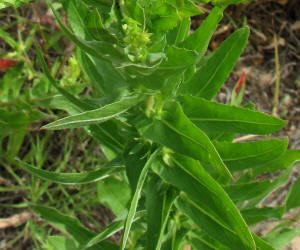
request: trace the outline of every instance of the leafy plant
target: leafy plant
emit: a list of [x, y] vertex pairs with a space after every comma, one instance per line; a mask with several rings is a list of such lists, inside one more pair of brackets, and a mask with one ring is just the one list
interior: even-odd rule
[[[294, 163], [300, 158], [300, 151], [287, 149], [287, 140], [273, 139], [268, 136], [259, 141], [235, 142], [234, 138], [241, 134], [268, 135], [283, 128], [286, 122], [253, 109], [251, 105], [243, 107], [226, 105], [212, 101], [229, 75], [247, 42], [249, 29], [244, 27], [237, 30], [209, 55], [205, 55], [210, 40], [228, 4], [243, 1], [212, 1], [215, 7], [197, 30], [190, 34], [190, 17], [203, 13], [195, 3], [208, 1], [175, 1], [171, 0], [145, 1], [114, 1], [66, 0], [61, 3], [71, 26], [66, 28], [55, 9], [53, 12], [62, 30], [78, 47], [78, 60], [93, 87], [93, 98], [87, 99], [80, 98], [61, 87], [52, 76], [39, 51], [38, 55], [41, 66], [50, 83], [63, 95], [70, 104], [77, 107], [76, 113], [46, 125], [44, 129], [61, 129], [85, 127], [88, 133], [98, 141], [108, 161], [101, 169], [79, 174], [55, 173], [25, 165], [27, 171], [44, 179], [66, 184], [85, 183], [108, 178], [108, 186], [99, 181], [99, 198], [114, 211], [119, 218], [104, 230], [97, 234], [86, 229], [76, 220], [48, 207], [34, 204], [31, 208], [48, 221], [61, 227], [72, 236], [75, 242], [59, 238], [65, 249], [126, 249], [181, 249], [188, 245], [195, 249], [275, 249], [286, 244], [286, 236], [295, 235], [299, 227], [291, 227], [291, 223], [284, 223], [264, 238], [259, 237], [248, 227], [269, 218], [280, 219], [284, 212], [299, 206], [297, 191], [298, 180], [281, 207], [259, 207], [269, 194], [287, 182]], [[274, 181], [259, 181], [258, 176], [265, 171], [273, 172], [282, 170]], [[110, 243], [107, 238], [123, 228], [120, 246]], [[116, 196], [117, 186], [122, 199]], [[106, 195], [100, 192], [107, 187]], [[127, 205], [127, 193], [131, 194]], [[57, 243], [51, 239], [54, 248]]]

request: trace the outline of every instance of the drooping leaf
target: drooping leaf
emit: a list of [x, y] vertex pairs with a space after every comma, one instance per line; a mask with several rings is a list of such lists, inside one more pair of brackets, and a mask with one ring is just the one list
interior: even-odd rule
[[202, 97], [209, 100], [213, 98], [217, 93], [229, 75], [243, 50], [243, 49], [246, 44], [249, 34], [249, 28], [241, 28], [233, 33], [230, 37], [225, 40], [220, 46], [209, 58], [188, 82], [184, 83], [179, 89], [179, 93], [184, 94], [190, 94], [196, 96]]
[[178, 99], [182, 107], [184, 112], [190, 120], [205, 132], [210, 133], [218, 132], [252, 134], [269, 134], [281, 129], [286, 125], [286, 122], [272, 116], [255, 111], [250, 110], [245, 108], [230, 106], [214, 102], [208, 101], [204, 99], [190, 96], [179, 96]]
[[[53, 208], [45, 206], [33, 204], [29, 204], [32, 210], [48, 222], [53, 225], [60, 230], [68, 234], [81, 245], [86, 244], [89, 240], [95, 236], [95, 234], [80, 224], [79, 219], [71, 217], [63, 214], [57, 210]], [[93, 250], [100, 249], [107, 250], [115, 250], [119, 249], [118, 246], [108, 241], [103, 241], [92, 247], [88, 249]]]
[[92, 237], [94, 236], [94, 233], [89, 230], [80, 224], [79, 220], [77, 218], [73, 218], [69, 216], [64, 215], [57, 210], [56, 209], [45, 206], [38, 205], [34, 204], [30, 204], [30, 207], [39, 215], [44, 219], [45, 219], [50, 223], [54, 225], [61, 230], [70, 234], [77, 242], [82, 244], [83, 243], [87, 241]]
[[67, 117], [43, 126], [44, 129], [59, 130], [57, 129], [75, 128], [89, 125], [91, 124], [100, 123], [116, 117], [121, 114], [125, 112], [140, 101], [140, 98], [133, 96], [135, 97], [124, 98], [120, 101], [106, 105], [98, 109], [88, 111], [75, 115]]
[[[196, 216], [203, 218], [208, 221], [209, 226], [219, 228], [225, 235], [229, 234], [229, 237], [233, 236], [232, 240], [236, 241], [234, 245], [237, 247], [242, 245], [248, 249], [254, 248], [254, 243], [252, 237], [248, 228], [242, 217], [237, 209], [226, 193], [222, 188], [203, 168], [197, 160], [177, 154], [168, 154], [164, 155], [165, 161], [169, 162], [168, 166], [161, 161], [156, 161], [152, 166], [153, 170], [159, 175], [168, 183], [174, 186], [186, 194], [189, 199], [191, 199], [197, 208]], [[206, 230], [206, 226], [196, 223], [201, 229]], [[213, 237], [215, 233], [205, 231]]]
[[58, 173], [45, 170], [34, 167], [30, 165], [23, 161], [19, 161], [19, 163], [25, 170], [34, 175], [42, 179], [57, 183], [69, 185], [76, 184], [81, 184], [95, 182], [106, 178], [124, 169], [125, 168], [121, 167], [122, 163], [117, 161], [110, 162], [104, 166], [99, 169], [83, 173]]

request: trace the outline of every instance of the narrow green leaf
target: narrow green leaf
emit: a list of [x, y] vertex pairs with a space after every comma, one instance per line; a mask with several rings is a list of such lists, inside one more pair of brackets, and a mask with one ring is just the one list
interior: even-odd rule
[[30, 173], [38, 177], [52, 182], [70, 185], [75, 184], [82, 184], [86, 183], [95, 182], [106, 178], [120, 171], [124, 170], [121, 162], [113, 161], [108, 163], [104, 166], [97, 170], [87, 172], [83, 173], [57, 173], [37, 168], [33, 167], [25, 162], [23, 161], [19, 161], [19, 165], [24, 169]]
[[287, 210], [298, 207], [300, 206], [300, 178], [298, 175], [298, 178], [289, 191], [289, 192], [286, 198], [286, 208]]
[[272, 116], [262, 113], [244, 108], [231, 106], [209, 101], [204, 99], [190, 96], [179, 96], [178, 99], [182, 106], [184, 112], [190, 120], [205, 132], [210, 133], [221, 132], [232, 133], [255, 134], [270, 134], [283, 128], [286, 124], [286, 122]]
[[254, 208], [241, 210], [243, 217], [247, 223], [249, 225], [253, 225], [259, 222], [269, 219], [281, 219], [285, 211], [285, 206], [281, 206], [283, 207], [272, 207]]
[[294, 165], [294, 163], [300, 160], [300, 150], [287, 150], [285, 153], [278, 158], [271, 162], [269, 162], [263, 165], [258, 168], [255, 168], [253, 171], [253, 176], [257, 176], [265, 172], [274, 172], [282, 169], [286, 169], [293, 165]]
[[293, 238], [300, 234], [300, 227], [299, 225], [291, 229], [291, 224], [292, 226], [293, 221], [284, 221], [273, 229], [268, 235], [264, 237], [264, 241], [265, 240], [271, 244], [276, 250], [280, 250], [282, 249], [291, 242]]
[[85, 5], [83, 1], [79, 1], [67, 0], [66, 1], [62, 1], [63, 7], [67, 14], [69, 24], [76, 35], [80, 37], [85, 38], [89, 36], [89, 31], [88, 33], [86, 22], [89, 15], [89, 9], [87, 5]]
[[287, 183], [288, 180], [291, 172], [292, 171], [292, 167], [286, 169], [282, 174], [273, 181], [270, 183], [268, 187], [263, 190], [261, 190], [259, 194], [254, 198], [250, 200], [249, 201], [246, 206], [245, 209], [252, 208], [254, 207], [264, 200], [268, 195], [279, 187]]
[[136, 211], [142, 188], [148, 172], [149, 167], [151, 166], [153, 162], [160, 152], [162, 148], [158, 148], [149, 158], [140, 174], [140, 176], [133, 196], [131, 202], [127, 216], [126, 220], [123, 234], [120, 249], [123, 250], [125, 249], [129, 234], [133, 221]]
[[[34, 211], [36, 213], [44, 219], [49, 223], [53, 225], [60, 230], [71, 235], [79, 244], [86, 244], [91, 238], [95, 236], [95, 234], [80, 224], [79, 220], [77, 218], [73, 218], [65, 215], [61, 213], [56, 209], [45, 206], [33, 204], [30, 204], [30, 206]], [[94, 247], [90, 248], [92, 250], [100, 249], [107, 250], [116, 250], [119, 248], [113, 244], [108, 241], [103, 241], [99, 243]]]
[[222, 18], [223, 16], [223, 12], [224, 8], [216, 7], [215, 6], [206, 19], [205, 19], [198, 29], [191, 34], [182, 44], [183, 47], [192, 50], [196, 50], [199, 54], [198, 56], [198, 60], [204, 55], [206, 51], [212, 36], [216, 29], [219, 22]]
[[[195, 237], [191, 239], [191, 241], [192, 245], [196, 248], [194, 249], [201, 250], [212, 250], [216, 249], [216, 248], [205, 241], [203, 241], [198, 238]], [[222, 250], [224, 249], [219, 249]]]
[[184, 18], [180, 23], [176, 30], [176, 35], [175, 39], [174, 44], [177, 45], [183, 41], [185, 40], [189, 33], [190, 29], [191, 22], [190, 18]]
[[[205, 171], [198, 161], [178, 154], [165, 154], [164, 157], [165, 161], [169, 163], [167, 167], [162, 161], [157, 161], [152, 165], [152, 169], [168, 183], [174, 186], [185, 193], [197, 206], [197, 209], [202, 211], [201, 212], [206, 219], [210, 221], [211, 225], [218, 225], [221, 231], [225, 231], [234, 236], [232, 240], [238, 240], [240, 243], [235, 246], [241, 245], [248, 246], [248, 248], [239, 248], [242, 249], [248, 249], [250, 245], [253, 247], [254, 243], [249, 230], [241, 215], [229, 197], [219, 184]], [[205, 232], [205, 227], [203, 224], [201, 227]]]
[[178, 93], [185, 94], [189, 94], [205, 98], [206, 99], [212, 99], [217, 93], [229, 75], [243, 50], [243, 49], [246, 44], [249, 34], [249, 28], [243, 28], [234, 32], [229, 38], [224, 41], [221, 45], [210, 57], [205, 63], [197, 72], [191, 80], [181, 86]]
[[177, 195], [177, 193], [174, 189], [169, 187], [162, 183], [160, 179], [156, 175], [152, 175], [147, 187], [146, 199], [147, 217], [147, 230], [146, 234], [147, 238], [147, 249], [153, 249], [157, 250], [161, 249], [162, 239], [163, 239], [163, 235], [170, 210], [175, 199]]
[[[124, 226], [125, 221], [123, 220], [119, 220], [112, 223], [106, 228], [101, 232], [92, 238], [87, 242], [85, 246], [82, 246], [81, 250], [82, 249], [86, 249], [95, 245], [108, 238], [113, 235], [117, 232], [121, 230]], [[133, 221], [134, 222], [138, 220], [142, 217], [146, 215], [146, 211], [140, 211], [136, 213], [136, 214]]]
[[76, 128], [84, 126], [95, 123], [100, 123], [116, 117], [121, 114], [125, 112], [140, 101], [140, 98], [136, 97], [128, 97], [121, 100], [117, 102], [109, 104], [98, 109], [88, 111], [75, 115], [64, 118], [46, 125], [41, 128], [54, 130], [70, 128]]
[[[2, 28], [0, 31], [0, 36], [13, 50], [17, 51], [19, 50], [19, 46], [18, 42], [17, 42], [11, 37], [9, 33], [5, 32]], [[0, 8], [1, 10], [1, 6], [0, 4]]]
[[215, 146], [221, 157], [228, 168], [232, 171], [239, 171], [250, 168], [254, 169], [279, 158], [284, 154], [288, 145], [288, 139], [283, 140], [273, 139], [271, 140], [265, 140], [249, 142], [234, 143], [226, 142], [218, 142], [214, 143]]
[[224, 245], [229, 247], [234, 250], [249, 249], [256, 249], [253, 239], [247, 242], [242, 242], [236, 233], [227, 228], [227, 230], [208, 216], [207, 213], [194, 203], [183, 197], [177, 200], [176, 204], [179, 209], [185, 214], [200, 228], [212, 237], [214, 238]]
[[164, 145], [177, 152], [194, 158], [200, 160], [209, 158], [214, 168], [221, 177], [228, 180], [228, 179], [232, 178], [231, 174], [223, 162], [214, 146], [207, 136], [188, 119], [183, 112], [180, 106], [177, 102], [169, 102], [164, 107], [160, 120], [155, 120], [152, 124], [141, 131], [144, 136], [156, 142]]
[[226, 192], [234, 202], [239, 202], [247, 200], [252, 199], [258, 196], [262, 190], [265, 190], [270, 187], [271, 183], [268, 179], [267, 181], [255, 182], [248, 183], [244, 184], [234, 184], [223, 187]]
[[256, 245], [257, 246], [259, 250], [275, 250], [272, 246], [261, 238], [259, 237], [254, 233], [252, 233], [252, 235], [255, 241]]
[[94, 236], [94, 233], [89, 230], [80, 224], [79, 220], [77, 218], [73, 218], [69, 216], [64, 215], [57, 210], [56, 209], [45, 206], [40, 205], [30, 204], [30, 207], [39, 215], [44, 219], [48, 221], [49, 223], [54, 225], [61, 230], [70, 234], [78, 243], [83, 244], [89, 240], [90, 238]]

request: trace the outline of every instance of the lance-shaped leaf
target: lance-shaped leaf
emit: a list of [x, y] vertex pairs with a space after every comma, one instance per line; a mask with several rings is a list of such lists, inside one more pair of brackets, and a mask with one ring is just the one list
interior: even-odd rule
[[230, 250], [230, 248], [222, 244], [214, 238], [210, 236], [202, 230], [195, 230], [189, 234], [191, 234], [191, 240], [190, 240], [195, 249], [200, 250], [214, 250], [218, 249], [219, 250]]
[[248, 183], [244, 184], [234, 184], [223, 187], [226, 192], [234, 202], [239, 202], [249, 200], [254, 198], [258, 196], [262, 191], [267, 189], [270, 187], [271, 183], [268, 179], [267, 181], [255, 182]]
[[81, 184], [95, 182], [108, 177], [113, 174], [120, 171], [124, 170], [124, 167], [121, 167], [122, 163], [118, 161], [113, 160], [102, 167], [100, 169], [83, 173], [58, 173], [45, 170], [33, 167], [25, 162], [21, 161], [19, 163], [22, 167], [24, 169], [30, 173], [42, 179], [57, 183], [65, 184], [69, 185], [76, 184]]
[[298, 177], [298, 178], [289, 191], [289, 192], [286, 198], [286, 206], [287, 210], [298, 207], [300, 206], [300, 191], [299, 193], [300, 187], [300, 177]]
[[270, 232], [263, 238], [268, 242], [277, 250], [284, 249], [284, 247], [290, 243], [294, 237], [296, 237], [300, 232], [300, 227], [299, 225], [293, 228], [291, 228], [291, 227], [294, 222], [292, 220], [288, 220], [283, 222], [277, 226]]
[[243, 217], [247, 223], [249, 225], [253, 225], [259, 222], [269, 219], [281, 219], [285, 210], [285, 206], [281, 206], [283, 207], [272, 207], [254, 208], [241, 210]]
[[138, 203], [143, 186], [144, 183], [147, 176], [148, 171], [151, 166], [153, 162], [161, 151], [161, 148], [159, 148], [150, 156], [141, 172], [131, 201], [126, 219], [125, 225], [121, 242], [120, 250], [124, 250], [126, 246], [132, 224], [135, 216]]
[[213, 34], [216, 29], [219, 22], [222, 18], [223, 16], [223, 12], [224, 8], [216, 7], [214, 7], [214, 8], [203, 22], [200, 27], [189, 36], [182, 44], [183, 47], [191, 50], [195, 50], [199, 53], [198, 58], [199, 59], [204, 55], [206, 51], [211, 38]]
[[278, 158], [259, 167], [260, 168], [255, 168], [253, 171], [253, 176], [257, 176], [265, 172], [274, 172], [282, 169], [286, 169], [294, 164], [295, 162], [300, 160], [300, 150], [288, 150]]
[[263, 250], [275, 250], [275, 248], [274, 248], [267, 242], [261, 238], [259, 237], [254, 233], [252, 233], [252, 235], [255, 241], [255, 243], [258, 249]]
[[[121, 230], [124, 226], [125, 221], [123, 220], [119, 220], [112, 223], [106, 228], [101, 232], [89, 240], [81, 249], [88, 249], [93, 246], [99, 243], [113, 235], [117, 232]], [[146, 211], [140, 211], [136, 213], [136, 214], [133, 221], [134, 222], [138, 220], [142, 217], [146, 215]]]
[[184, 94], [189, 94], [205, 98], [206, 99], [212, 99], [217, 93], [229, 75], [243, 50], [243, 49], [246, 44], [249, 34], [249, 28], [243, 28], [236, 31], [227, 39], [223, 42], [219, 48], [215, 51], [190, 80], [182, 85], [179, 90], [179, 93]]
[[153, 249], [157, 250], [161, 249], [162, 239], [163, 241], [163, 235], [169, 214], [171, 208], [174, 201], [177, 195], [177, 191], [171, 187], [171, 188], [166, 185], [155, 175], [152, 175], [147, 187], [146, 197], [147, 219], [147, 230], [146, 234], [147, 238], [147, 249]]
[[49, 129], [54, 130], [70, 128], [76, 128], [92, 124], [99, 123], [103, 122], [116, 117], [121, 114], [125, 112], [130, 108], [139, 102], [140, 98], [136, 97], [128, 97], [130, 98], [125, 98], [120, 101], [106, 105], [98, 109], [93, 110], [84, 112], [79, 114], [67, 117], [54, 122], [43, 126], [44, 129]]
[[278, 158], [285, 153], [288, 143], [287, 139], [283, 140], [274, 139], [270, 140], [265, 140], [250, 142], [233, 143], [227, 142], [218, 142], [214, 143], [215, 146], [221, 157], [228, 168], [232, 171], [238, 171], [250, 168], [256, 168], [261, 166]]
[[[235, 232], [230, 230], [231, 229], [226, 229], [219, 224], [214, 221], [207, 213], [194, 203], [183, 197], [179, 198], [176, 203], [176, 204], [179, 209], [185, 214], [200, 228], [212, 237], [218, 241], [231, 249], [235, 250], [244, 249], [256, 249], [255, 246], [254, 240], [252, 239], [248, 242], [242, 242], [238, 236]], [[250, 232], [249, 235], [252, 237]]]
[[288, 180], [291, 172], [292, 171], [292, 167], [291, 167], [282, 172], [280, 176], [278, 177], [268, 185], [265, 189], [261, 190], [260, 191], [256, 197], [250, 200], [249, 201], [245, 207], [245, 209], [253, 208], [254, 207], [264, 200], [268, 195], [281, 186], [287, 183]]
[[221, 177], [228, 180], [232, 177], [229, 171], [223, 162], [214, 146], [205, 133], [204, 133], [191, 122], [185, 115], [177, 102], [169, 102], [164, 107], [160, 120], [155, 120], [152, 124], [141, 130], [142, 134], [146, 137], [171, 149], [177, 152], [194, 158], [199, 160], [206, 159], [209, 157], [210, 161], [217, 172]]
[[[96, 235], [88, 229], [81, 225], [78, 219], [65, 215], [61, 213], [56, 209], [45, 206], [38, 205], [34, 204], [30, 204], [30, 206], [34, 211], [36, 213], [48, 222], [53, 225], [60, 230], [70, 235], [80, 244], [84, 244], [90, 240], [90, 239]], [[93, 249], [113, 250], [117, 250], [118, 248], [117, 246], [107, 241], [102, 241]]]
[[286, 125], [286, 122], [272, 116], [260, 112], [254, 111], [244, 108], [231, 106], [209, 101], [204, 99], [190, 96], [179, 96], [178, 99], [184, 112], [190, 120], [205, 132], [215, 133], [216, 132], [236, 133], [251, 134], [269, 134], [281, 129]]
[[[164, 155], [163, 157], [168, 164], [168, 166], [161, 161], [163, 160], [158, 160], [152, 165], [152, 169], [168, 183], [174, 186], [186, 194], [189, 199], [195, 204], [197, 210], [194, 214], [198, 219], [203, 218], [202, 222], [196, 223], [201, 229], [205, 231], [213, 237], [218, 235], [217, 231], [223, 232], [221, 238], [225, 237], [226, 234], [229, 238], [225, 240], [224, 244], [228, 244], [228, 240], [236, 243], [231, 245], [241, 249], [254, 249], [254, 243], [250, 232], [245, 222], [234, 204], [226, 193], [222, 188], [203, 168], [198, 161], [182, 155], [169, 153]], [[207, 232], [209, 226], [212, 230]], [[185, 202], [181, 202], [183, 207]], [[207, 221], [207, 228], [205, 224]]]

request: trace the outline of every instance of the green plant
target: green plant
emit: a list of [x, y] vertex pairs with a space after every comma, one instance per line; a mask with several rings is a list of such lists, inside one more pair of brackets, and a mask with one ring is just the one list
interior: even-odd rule
[[[45, 167], [52, 170], [73, 172], [74, 168], [80, 171], [86, 170], [88, 165], [92, 168], [103, 163], [103, 158], [96, 154], [98, 149], [96, 142], [90, 143], [91, 138], [83, 131], [70, 131], [66, 134], [43, 130], [40, 134], [38, 128], [44, 119], [56, 119], [64, 112], [57, 109], [66, 110], [69, 114], [78, 109], [65, 102], [63, 97], [50, 84], [46, 76], [36, 69], [37, 63], [33, 58], [35, 54], [33, 42], [40, 35], [37, 25], [28, 18], [21, 15], [22, 10], [10, 8], [2, 11], [0, 17], [1, 21], [0, 34], [1, 45], [6, 43], [5, 49], [0, 49], [0, 169], [1, 173], [0, 182], [0, 193], [1, 197], [0, 208], [1, 248], [8, 249], [20, 248], [20, 244], [30, 244], [38, 249], [43, 248], [48, 249], [48, 239], [53, 230], [47, 222], [36, 221], [28, 204], [43, 201], [44, 205], [56, 207], [65, 213], [83, 217], [87, 221], [101, 229], [100, 224], [90, 215], [97, 200], [97, 190], [93, 184], [81, 186], [64, 186], [41, 180], [24, 171], [15, 157], [22, 158], [22, 161], [39, 168]], [[80, 81], [82, 74], [76, 59], [72, 56], [56, 58], [53, 62], [52, 74], [57, 75], [63, 60], [64, 66], [64, 74], [60, 81], [61, 86], [75, 94], [79, 93], [87, 86]], [[49, 29], [42, 27], [46, 41], [45, 48], [58, 53], [64, 52], [59, 43], [52, 47], [54, 39], [58, 39], [64, 36], [62, 32]], [[84, 155], [84, 161], [74, 161], [74, 155]], [[19, 216], [27, 217], [25, 221], [12, 220]], [[84, 196], [88, 193], [93, 195], [88, 199]], [[83, 143], [80, 147], [76, 141], [77, 140]], [[73, 161], [72, 168], [68, 166]], [[8, 13], [10, 14], [10, 18], [6, 18]], [[14, 221], [11, 225], [7, 221]], [[82, 150], [84, 144], [88, 145]], [[72, 211], [69, 207], [75, 207]], [[80, 207], [75, 205], [81, 203]]]
[[[286, 122], [253, 109], [252, 104], [242, 107], [225, 105], [212, 101], [233, 68], [247, 42], [249, 31], [247, 26], [237, 30], [211, 54], [205, 55], [210, 40], [228, 4], [243, 1], [213, 1], [214, 8], [199, 28], [190, 35], [190, 17], [202, 13], [195, 3], [208, 1], [173, 0], [141, 1], [95, 1], [85, 0], [71, 1], [65, 0], [62, 5], [67, 14], [70, 28], [64, 26], [57, 12], [52, 9], [61, 28], [78, 47], [77, 57], [93, 88], [92, 98], [87, 99], [79, 98], [60, 86], [52, 76], [38, 49], [38, 55], [43, 71], [51, 83], [66, 99], [69, 103], [77, 107], [77, 113], [46, 125], [44, 129], [63, 129], [85, 127], [88, 133], [98, 140], [108, 161], [99, 169], [84, 173], [56, 173], [44, 170], [22, 163], [27, 171], [44, 179], [65, 184], [74, 184], [99, 181], [98, 191], [100, 200], [112, 209], [118, 217], [109, 227], [97, 234], [85, 228], [75, 219], [62, 214], [55, 209], [35, 204], [30, 205], [34, 211], [72, 236], [73, 240], [61, 238], [51, 241], [54, 248], [59, 246], [63, 249], [118, 249], [119, 246], [107, 241], [108, 237], [123, 229], [120, 249], [182, 249], [188, 245], [195, 249], [274, 249], [285, 245], [299, 230], [292, 220], [286, 220], [263, 239], [252, 232], [249, 227], [269, 218], [280, 219], [285, 212], [300, 205], [297, 193], [299, 179], [288, 194], [282, 207], [262, 207], [258, 206], [272, 192], [287, 182], [294, 162], [300, 158], [300, 151], [287, 149], [287, 140], [273, 139], [268, 136], [259, 141], [243, 142], [233, 142], [238, 134], [268, 135], [283, 128]], [[274, 181], [260, 181], [256, 178], [263, 172], [273, 172], [282, 170]], [[98, 180], [108, 178], [106, 186]], [[117, 189], [120, 197], [116, 197]]]

